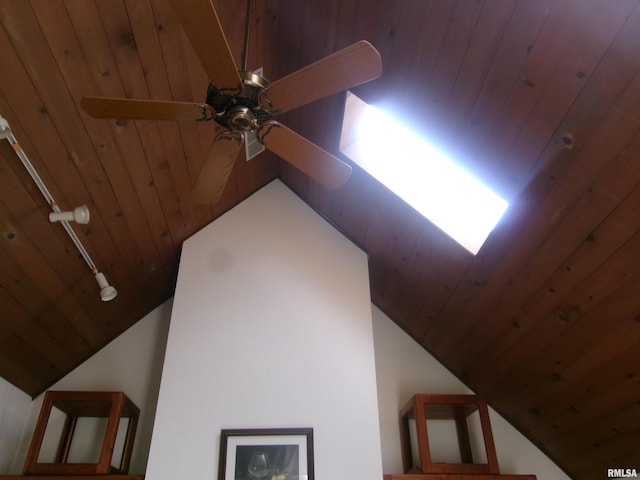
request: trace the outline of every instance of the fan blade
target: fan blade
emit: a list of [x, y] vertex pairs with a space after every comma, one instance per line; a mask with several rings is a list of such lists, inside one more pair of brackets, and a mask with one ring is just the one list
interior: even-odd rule
[[216, 139], [210, 150], [208, 155], [197, 179], [191, 197], [191, 202], [199, 204], [215, 204], [220, 200], [230, 175], [243, 143], [243, 135], [227, 131], [221, 133]]
[[171, 0], [175, 11], [179, 18], [183, 28], [191, 43], [210, 81], [224, 93], [235, 94], [242, 92], [242, 81], [213, 4], [211, 0], [191, 0], [187, 2], [183, 0]]
[[203, 104], [184, 102], [158, 101], [148, 100], [114, 98], [96, 97], [82, 97], [81, 106], [86, 113], [95, 118], [129, 119], [142, 120], [211, 120], [215, 115], [215, 110], [207, 104]]
[[261, 90], [259, 96], [261, 105], [272, 113], [279, 113], [291, 110], [379, 77], [382, 72], [381, 58], [376, 49], [369, 43], [364, 40], [351, 45], [272, 83]]
[[259, 141], [268, 149], [309, 176], [328, 189], [335, 189], [346, 183], [351, 174], [352, 168], [328, 152], [276, 121], [270, 120], [263, 123], [258, 132]]

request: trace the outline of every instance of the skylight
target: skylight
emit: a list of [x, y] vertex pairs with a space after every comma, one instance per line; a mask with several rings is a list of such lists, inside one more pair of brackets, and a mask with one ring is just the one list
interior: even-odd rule
[[379, 110], [365, 103], [351, 92], [347, 92], [347, 96], [340, 145], [340, 151], [385, 185], [470, 252], [476, 254], [507, 208], [508, 203], [419, 137]]

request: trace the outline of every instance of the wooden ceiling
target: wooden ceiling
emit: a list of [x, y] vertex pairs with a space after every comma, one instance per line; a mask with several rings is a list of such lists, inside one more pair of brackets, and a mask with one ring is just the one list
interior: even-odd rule
[[[60, 225], [47, 222], [49, 208], [7, 141], [0, 141], [0, 376], [35, 396], [172, 295], [182, 241], [273, 179], [277, 177], [369, 254], [372, 300], [377, 306], [539, 446], [575, 480], [604, 479], [606, 467], [640, 467], [640, 233], [640, 0], [257, 0], [248, 67], [263, 67], [267, 78], [274, 80], [357, 40], [368, 39], [383, 55], [383, 77], [353, 90], [363, 98], [394, 113], [510, 201], [508, 212], [479, 253], [474, 257], [357, 167], [346, 187], [329, 192], [269, 153], [237, 164], [221, 204], [203, 208], [189, 203], [189, 192], [215, 132], [212, 124], [93, 120], [78, 108], [83, 95], [203, 101], [207, 79], [167, 0], [0, 0], [0, 111], [63, 211], [85, 203], [91, 208], [91, 224], [72, 227], [120, 295], [111, 303], [100, 302], [96, 281]], [[343, 97], [337, 95], [285, 115], [282, 122], [332, 152], [336, 149]], [[245, 2], [218, 0], [214, 1], [238, 64], [244, 37]]]

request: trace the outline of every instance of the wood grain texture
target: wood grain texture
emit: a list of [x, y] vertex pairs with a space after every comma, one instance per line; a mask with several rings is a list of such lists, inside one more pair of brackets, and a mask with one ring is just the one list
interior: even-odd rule
[[171, 0], [176, 13], [185, 32], [196, 52], [211, 82], [224, 91], [234, 92], [241, 90], [241, 79], [238, 73], [238, 69], [221, 24], [213, 5], [212, 0], [196, 0], [188, 2], [183, 2], [179, 0]]
[[241, 148], [245, 145], [243, 136], [235, 137], [231, 137], [219, 136], [207, 155], [207, 158], [194, 185], [190, 198], [194, 203], [203, 204], [211, 203], [212, 204], [218, 203], [227, 185], [232, 170], [238, 159]]
[[257, 133], [260, 141], [268, 149], [291, 164], [327, 189], [335, 189], [344, 185], [348, 180], [352, 171], [351, 166], [338, 159], [333, 155], [317, 146], [305, 138], [278, 122], [270, 120], [262, 125]]
[[[640, 465], [639, 451], [628, 448], [638, 431], [640, 360], [640, 215], [640, 2], [636, 0], [527, 1], [505, 0], [369, 0], [261, 0], [255, 4], [248, 68], [262, 67], [271, 84], [363, 39], [381, 54], [382, 76], [353, 88], [354, 93], [400, 119], [509, 201], [509, 210], [476, 256], [472, 256], [355, 164], [345, 186], [331, 191], [271, 152], [235, 164], [218, 204], [197, 206], [188, 199], [219, 129], [211, 122], [124, 121], [92, 119], [83, 112], [79, 99], [87, 96], [202, 103], [216, 61], [203, 68], [204, 49], [193, 47], [170, 0], [0, 0], [0, 48], [3, 64], [0, 80], [0, 111], [63, 210], [87, 203], [92, 213], [90, 225], [73, 227], [97, 264], [120, 293], [112, 303], [100, 302], [95, 281], [62, 229], [46, 220], [49, 209], [6, 141], [0, 141], [0, 376], [35, 396], [172, 295], [181, 242], [276, 177], [369, 255], [371, 300], [393, 320], [577, 480], [599, 480], [605, 467]], [[343, 97], [336, 93], [278, 116], [278, 122], [350, 164], [337, 150]], [[233, 63], [241, 62], [246, 3], [213, 0]], [[311, 79], [296, 86], [305, 91]]]
[[215, 114], [215, 110], [210, 105], [187, 102], [174, 102], [151, 100], [142, 100], [119, 98], [91, 97], [82, 97], [80, 104], [83, 110], [92, 117], [106, 119], [163, 120], [202, 121], [211, 119]]
[[380, 55], [370, 43], [363, 40], [353, 44], [316, 61], [309, 65], [269, 84], [261, 93], [260, 101], [262, 106], [268, 110], [278, 113], [289, 111], [377, 78], [382, 74], [382, 68]]

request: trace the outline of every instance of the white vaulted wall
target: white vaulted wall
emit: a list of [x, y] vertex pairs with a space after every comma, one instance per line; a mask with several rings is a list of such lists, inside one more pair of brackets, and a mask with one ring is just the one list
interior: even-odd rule
[[[152, 311], [121, 335], [52, 386], [49, 390], [124, 391], [141, 410], [130, 470], [132, 474], [143, 474], [146, 466], [158, 392], [163, 358], [172, 302], [168, 300]], [[22, 471], [44, 395], [40, 395], [33, 400], [9, 385], [10, 396], [5, 398], [14, 401], [6, 403], [2, 394], [3, 388], [0, 380], [0, 447], [6, 442], [9, 451], [0, 448], [0, 474], [18, 474]], [[85, 448], [101, 439], [104, 434], [104, 426], [99, 426], [92, 430], [77, 429], [72, 445], [70, 461], [98, 462], [99, 452], [89, 451]], [[39, 459], [42, 463], [52, 461], [58, 444], [58, 435], [47, 435]], [[52, 414], [47, 431], [61, 432], [63, 418]], [[79, 427], [87, 424], [80, 420]], [[14, 426], [5, 430], [5, 426]], [[81, 458], [73, 460], [76, 455]]]
[[[167, 301], [51, 388], [58, 389], [123, 390], [140, 406], [142, 415], [131, 472], [146, 473], [149, 480], [176, 478], [216, 478], [220, 428], [312, 426], [316, 434], [316, 479], [381, 479], [381, 472], [398, 473], [402, 470], [397, 411], [415, 393], [469, 393], [466, 387], [370, 302], [366, 256], [315, 214], [279, 182], [274, 182], [185, 243], [174, 305]], [[0, 379], [0, 474], [20, 473], [42, 398], [31, 399]], [[502, 473], [536, 473], [539, 480], [569, 480], [563, 472], [495, 412], [491, 411], [492, 425]], [[158, 393], [169, 318], [171, 325], [159, 398]], [[157, 399], [158, 403], [151, 449], [149, 445]]]
[[0, 379], [0, 475], [9, 472], [17, 454], [23, 432], [24, 426], [26, 422], [31, 404], [31, 398], [26, 394], [1, 378]]
[[[399, 429], [398, 413], [415, 393], [450, 394], [472, 394], [473, 392], [404, 332], [382, 312], [377, 307], [372, 306], [375, 346], [383, 462], [384, 473], [398, 473], [402, 471], [402, 460]], [[571, 480], [568, 476], [533, 444], [528, 440], [495, 411], [489, 408], [491, 425], [501, 474], [535, 474], [538, 480]], [[439, 437], [437, 443], [433, 442], [430, 446], [432, 453], [441, 446], [447, 447], [446, 455], [459, 456], [456, 442], [441, 442]], [[481, 441], [480, 432], [475, 432], [471, 439]]]
[[216, 478], [221, 428], [314, 427], [315, 477], [342, 480], [382, 478], [382, 469], [371, 311], [366, 255], [303, 203], [279, 181], [275, 181], [186, 241], [183, 247], [146, 479]]

